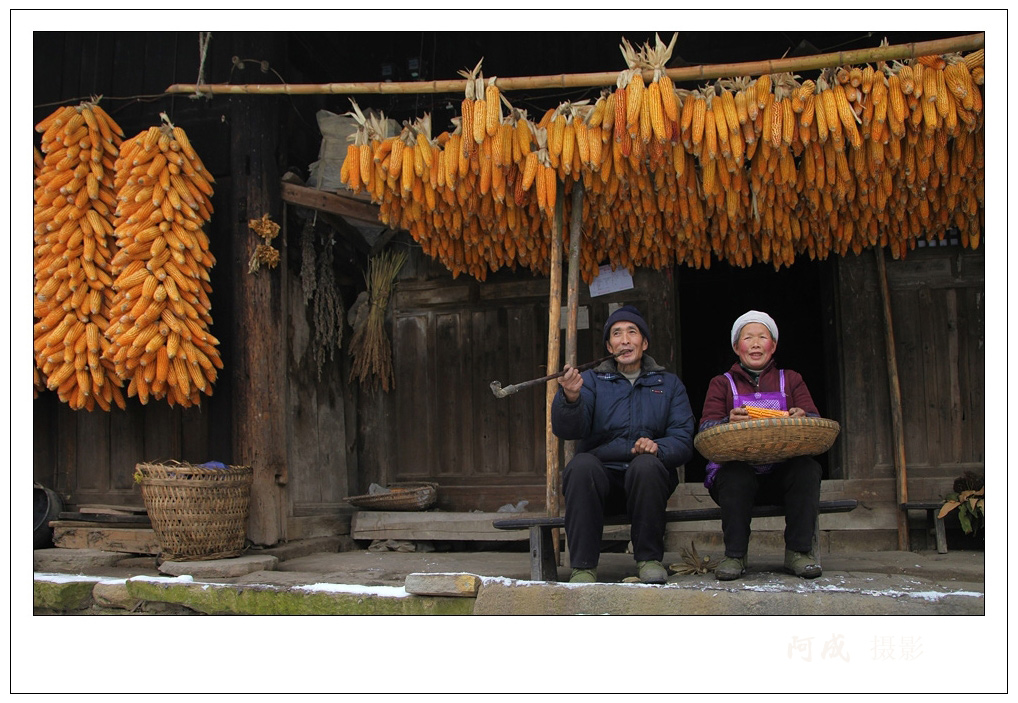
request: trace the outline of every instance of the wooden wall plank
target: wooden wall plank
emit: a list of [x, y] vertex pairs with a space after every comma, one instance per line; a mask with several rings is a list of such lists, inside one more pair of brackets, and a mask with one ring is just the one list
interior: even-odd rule
[[97, 492], [109, 490], [109, 453], [110, 447], [109, 424], [109, 415], [103, 411], [90, 412], [82, 410], [76, 411], [77, 477], [76, 488]]
[[109, 480], [108, 484], [114, 491], [133, 491], [135, 484], [133, 476], [136, 465], [144, 460], [144, 420], [141, 413], [114, 409], [109, 415], [109, 430], [111, 439], [108, 463]]
[[508, 423], [512, 406], [508, 398], [496, 399], [487, 385], [496, 380], [506, 385], [517, 381], [511, 380], [502, 364], [504, 360], [497, 350], [505, 341], [503, 327], [499, 325], [500, 311], [491, 309], [470, 311], [471, 338], [476, 341], [471, 353], [475, 375], [480, 381], [481, 388], [475, 392], [484, 398], [477, 403], [478, 415], [473, 448], [476, 473], [488, 476], [497, 474], [508, 466]]
[[[444, 470], [439, 466], [437, 447], [440, 418], [435, 416], [440, 412], [435, 394], [439, 378], [436, 374], [436, 351], [433, 341], [433, 318], [429, 313], [396, 316], [390, 343], [394, 345], [393, 364], [396, 375], [396, 386], [386, 394], [379, 388], [370, 392], [376, 395], [388, 395], [395, 404], [397, 434], [392, 437], [398, 459], [394, 471], [395, 480], [403, 481], [426, 475], [432, 470], [438, 474]], [[455, 351], [446, 349], [442, 354], [445, 359]]]
[[[509, 403], [508, 450], [508, 464], [503, 467], [502, 473], [531, 475], [544, 473], [544, 461], [537, 462], [533, 449], [542, 443], [537, 439], [545, 433], [545, 418], [543, 394], [544, 386], [529, 388], [501, 400]], [[534, 338], [547, 339], [547, 323], [545, 319], [543, 335], [537, 333], [537, 323], [533, 308], [523, 305], [509, 305], [506, 311], [507, 338], [504, 350], [504, 362], [514, 384], [547, 374], [547, 355], [540, 361], [534, 354]], [[540, 411], [535, 408], [535, 398], [541, 396]]]
[[472, 342], [462, 329], [469, 325], [469, 310], [458, 310], [454, 312], [436, 312], [434, 316], [434, 340], [433, 353], [426, 357], [433, 362], [432, 372], [434, 381], [435, 401], [433, 405], [436, 423], [437, 436], [435, 440], [437, 474], [453, 473], [465, 469], [473, 473], [475, 465], [470, 438], [473, 433], [473, 395], [468, 391], [477, 384], [470, 374], [471, 365], [469, 355]]

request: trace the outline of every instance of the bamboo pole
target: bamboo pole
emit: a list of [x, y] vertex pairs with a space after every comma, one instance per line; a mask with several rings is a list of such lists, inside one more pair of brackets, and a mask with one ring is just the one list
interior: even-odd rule
[[[559, 181], [554, 214], [550, 260], [549, 318], [547, 368], [549, 375], [559, 371], [561, 304], [561, 284], [563, 213], [564, 185]], [[551, 408], [553, 399], [557, 390], [557, 379], [547, 382], [546, 391], [546, 514], [550, 517], [558, 517], [559, 509], [558, 493], [559, 483], [559, 443], [552, 431], [551, 420]], [[553, 551], [557, 564], [560, 558], [559, 539], [558, 530], [554, 530], [552, 534], [553, 542]]]
[[[695, 82], [712, 79], [786, 72], [797, 72], [872, 62], [911, 59], [921, 56], [977, 50], [984, 47], [985, 39], [983, 32], [936, 40], [788, 58], [749, 62], [702, 65], [667, 69], [666, 73], [674, 83]], [[177, 94], [311, 95], [316, 94], [424, 94], [463, 93], [466, 83], [465, 79], [411, 82], [357, 82], [313, 84], [173, 84], [164, 93]], [[502, 91], [613, 86], [618, 78], [619, 71], [497, 78], [496, 83]], [[644, 70], [644, 81], [653, 80], [653, 70]]]
[[[570, 242], [567, 275], [567, 314], [565, 356], [565, 362], [573, 366], [577, 365], [577, 326], [579, 287], [579, 265], [584, 187], [582, 181], [578, 181], [573, 184], [572, 193], [570, 228]], [[575, 454], [575, 441], [569, 441], [564, 444], [563, 461], [566, 465]]]
[[898, 550], [908, 552], [910, 544], [907, 513], [901, 506], [908, 501], [902, 410], [900, 388], [896, 357], [892, 315], [883, 248], [874, 248], [876, 259], [882, 303], [889, 391], [890, 395], [894, 449], [894, 462], [896, 481], [898, 540]]

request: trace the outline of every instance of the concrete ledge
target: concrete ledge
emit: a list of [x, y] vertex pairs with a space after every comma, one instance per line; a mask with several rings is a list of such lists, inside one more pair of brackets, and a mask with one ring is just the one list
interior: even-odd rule
[[126, 582], [130, 596], [143, 600], [176, 603], [205, 614], [338, 615], [470, 615], [473, 610], [473, 599], [410, 596], [402, 587], [364, 587], [330, 584], [320, 584], [282, 589], [258, 585], [227, 585], [187, 582], [171, 582], [148, 579], [131, 579]]
[[984, 615], [984, 593], [963, 588], [949, 590], [914, 581], [910, 583], [867, 580], [852, 584], [839, 577], [824, 577], [811, 581], [759, 577], [743, 579], [731, 585], [695, 579], [689, 584], [671, 583], [661, 586], [641, 584], [559, 584], [490, 579], [484, 581], [478, 593], [474, 615], [612, 614], [626, 615]]

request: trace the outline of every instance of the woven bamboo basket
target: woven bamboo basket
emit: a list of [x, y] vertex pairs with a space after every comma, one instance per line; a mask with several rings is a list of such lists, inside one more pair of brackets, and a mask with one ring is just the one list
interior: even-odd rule
[[738, 460], [754, 464], [773, 463], [797, 456], [822, 454], [830, 449], [840, 432], [840, 424], [828, 418], [776, 418], [758, 419], [718, 425], [698, 433], [694, 439], [694, 446], [706, 459], [719, 463]]
[[356, 507], [373, 510], [408, 511], [425, 510], [436, 504], [438, 484], [430, 482], [404, 482], [391, 484], [387, 487], [391, 493], [370, 494], [348, 497], [344, 499]]
[[164, 463], [141, 463], [137, 465], [135, 477], [140, 484], [143, 498], [155, 533], [160, 543], [162, 559], [172, 561], [194, 561], [218, 559], [239, 556], [244, 548], [253, 472], [249, 466], [231, 466], [224, 468], [209, 468], [173, 461]]

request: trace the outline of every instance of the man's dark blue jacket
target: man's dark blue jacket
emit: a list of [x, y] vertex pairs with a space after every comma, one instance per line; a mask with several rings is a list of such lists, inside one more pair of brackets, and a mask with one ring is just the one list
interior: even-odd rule
[[658, 444], [658, 457], [668, 469], [676, 468], [690, 460], [693, 450], [694, 419], [685, 387], [677, 375], [667, 372], [645, 353], [642, 360], [641, 374], [633, 384], [618, 371], [616, 361], [610, 360], [582, 373], [583, 381], [580, 396], [575, 403], [568, 403], [560, 387], [552, 402], [552, 428], [555, 435], [564, 440], [577, 440], [576, 453], [590, 452], [610, 468], [625, 469], [634, 456], [631, 451], [637, 439], [647, 436]]

